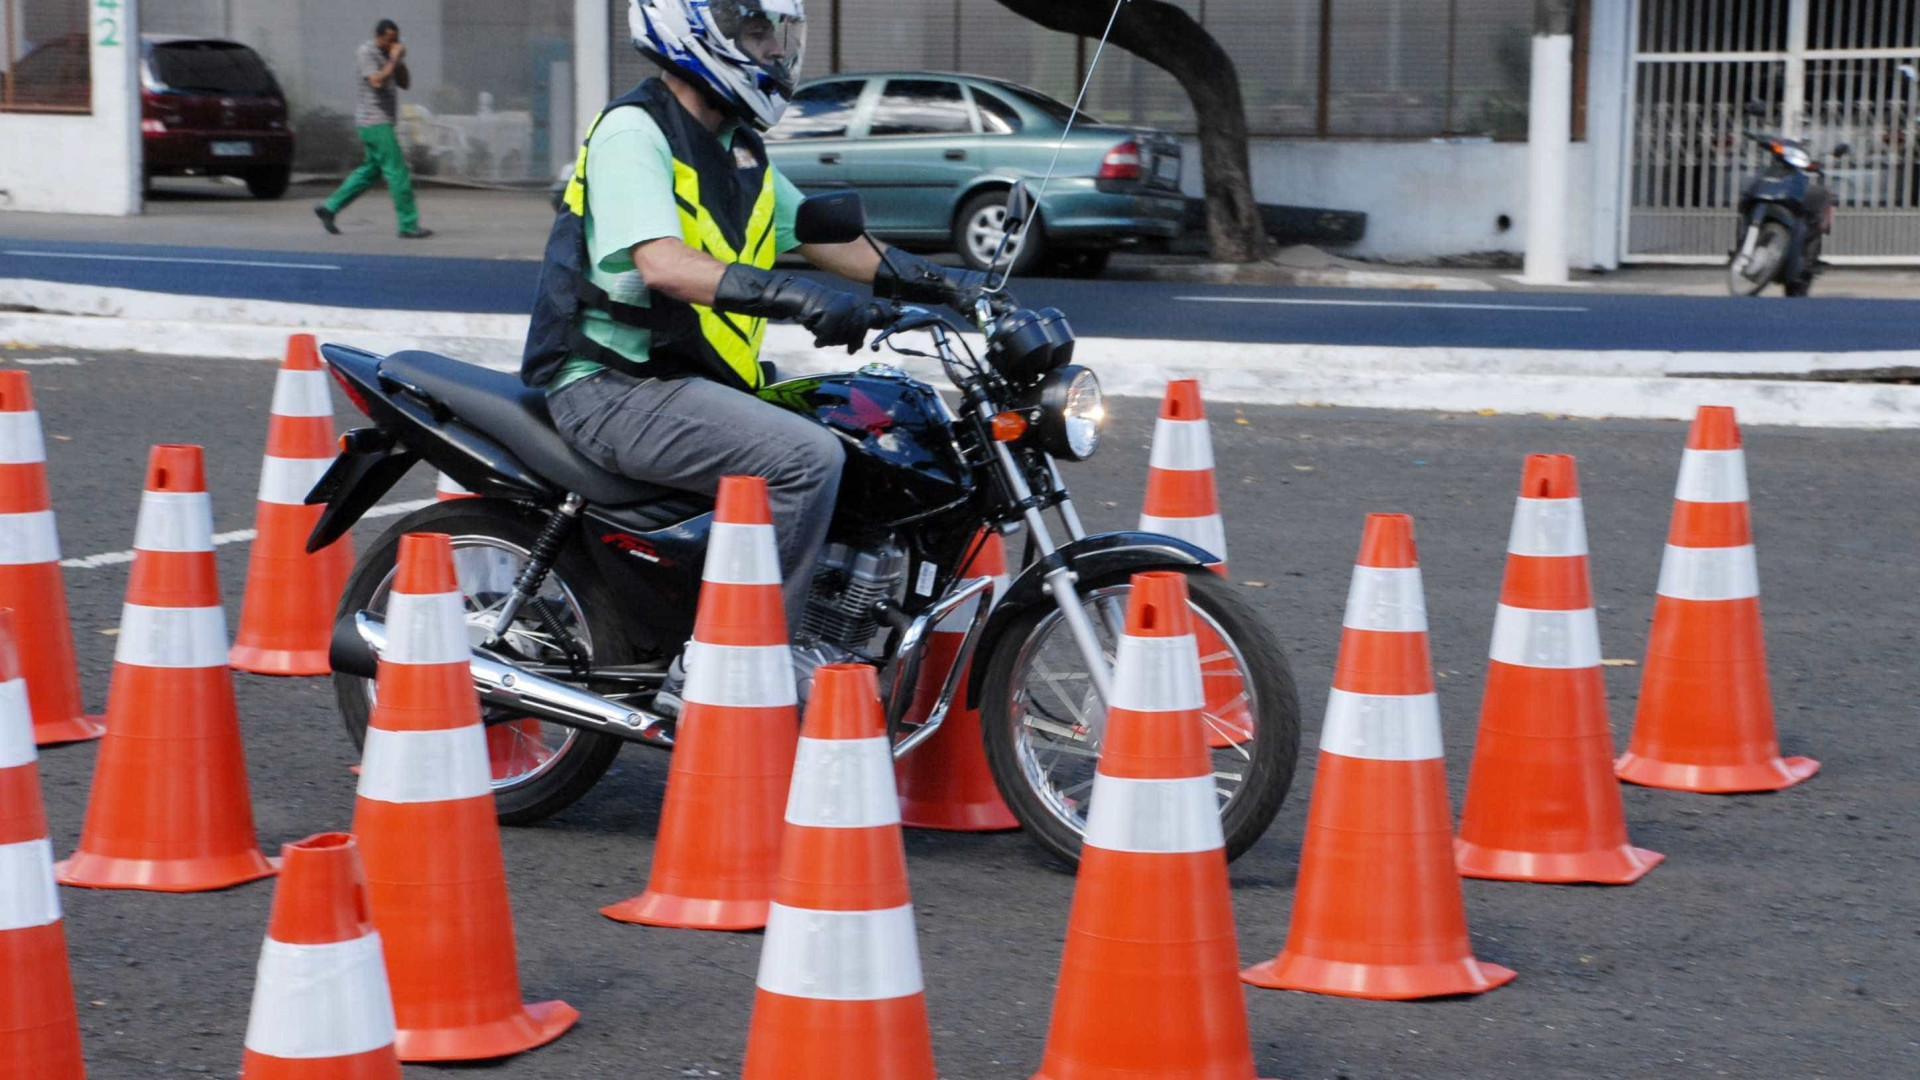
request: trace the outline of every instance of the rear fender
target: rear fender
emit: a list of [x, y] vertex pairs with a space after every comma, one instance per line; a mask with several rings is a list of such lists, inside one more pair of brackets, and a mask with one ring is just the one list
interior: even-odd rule
[[1045, 589], [1047, 575], [1064, 562], [1081, 581], [1116, 574], [1206, 567], [1216, 561], [1208, 552], [1184, 541], [1160, 534], [1130, 531], [1090, 535], [1058, 548], [1053, 555], [1035, 562], [1018, 575], [994, 607], [975, 653], [977, 660], [970, 673], [967, 688], [967, 707], [977, 709], [989, 659], [1018, 616], [1035, 607], [1054, 607], [1054, 600]]

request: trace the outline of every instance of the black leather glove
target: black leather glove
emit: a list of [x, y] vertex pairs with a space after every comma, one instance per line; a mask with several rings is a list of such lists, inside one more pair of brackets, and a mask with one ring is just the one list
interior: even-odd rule
[[875, 276], [874, 294], [913, 303], [948, 305], [971, 322], [975, 299], [987, 283], [987, 274], [967, 269], [942, 266], [922, 257], [893, 248], [887, 251]]
[[815, 335], [815, 347], [845, 346], [850, 354], [858, 351], [864, 343], [867, 330], [884, 323], [882, 306], [789, 272], [763, 270], [738, 262], [728, 267], [717, 287], [714, 310], [756, 317], [795, 320]]

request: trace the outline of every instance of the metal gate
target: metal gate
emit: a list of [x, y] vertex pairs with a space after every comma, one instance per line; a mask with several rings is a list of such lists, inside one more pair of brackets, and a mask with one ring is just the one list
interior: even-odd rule
[[[1816, 158], [1825, 161], [1838, 206], [1824, 257], [1836, 263], [1920, 264], [1920, 0], [1634, 0], [1635, 38], [1623, 252], [1624, 261], [1713, 263], [1724, 260], [1733, 241], [1738, 194], [1746, 175], [1764, 164], [1765, 152], [1741, 136], [1743, 129], [1761, 129], [1805, 138]], [[1836, 161], [1830, 151], [1844, 141], [1853, 152]], [[1764, 117], [1744, 115], [1749, 101], [1762, 105]]]

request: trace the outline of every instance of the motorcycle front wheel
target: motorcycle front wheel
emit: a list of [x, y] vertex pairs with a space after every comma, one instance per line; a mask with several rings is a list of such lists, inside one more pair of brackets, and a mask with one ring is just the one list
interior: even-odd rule
[[1775, 280], [1785, 262], [1791, 239], [1789, 231], [1777, 221], [1767, 221], [1761, 225], [1752, 252], [1743, 259], [1737, 251], [1728, 267], [1728, 283], [1730, 294], [1736, 296], [1756, 296]]
[[[1078, 862], [1100, 747], [1102, 707], [1081, 654], [1056, 606], [1048, 604], [1021, 613], [1000, 639], [988, 663], [981, 691], [980, 716], [988, 764], [1004, 800], [1029, 834], [1050, 852], [1071, 865]], [[1198, 633], [1206, 704], [1202, 717], [1210, 748], [1228, 858], [1238, 858], [1260, 838], [1280, 809], [1293, 779], [1300, 739], [1300, 708], [1288, 661], [1268, 628], [1230, 583], [1203, 569], [1187, 571], [1189, 601]], [[1124, 572], [1080, 581], [1081, 596], [1111, 665], [1130, 589], [1130, 574]]]
[[[338, 618], [362, 611], [384, 615], [392, 584], [400, 538], [408, 532], [449, 533], [471, 641], [483, 642], [523, 567], [543, 524], [537, 516], [507, 501], [469, 498], [437, 503], [404, 517], [361, 556], [343, 592]], [[620, 739], [483, 706], [497, 815], [503, 825], [522, 825], [539, 821], [573, 804], [601, 778], [622, 746]], [[593, 663], [619, 663], [629, 658], [627, 640], [613, 614], [623, 609], [581, 551], [565, 548], [539, 593], [542, 611], [523, 607], [504, 637], [509, 650], [525, 660], [567, 664], [569, 646]], [[343, 721], [356, 747], [362, 747], [375, 698], [375, 681], [337, 672], [333, 678]]]

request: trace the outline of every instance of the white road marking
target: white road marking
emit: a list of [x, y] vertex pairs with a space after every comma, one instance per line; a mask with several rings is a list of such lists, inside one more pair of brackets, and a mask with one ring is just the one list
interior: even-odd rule
[[1175, 300], [1199, 303], [1219, 303], [1396, 308], [1565, 313], [1581, 313], [1589, 311], [1588, 307], [1460, 302], [1348, 300], [1291, 298], [1207, 296], [1176, 296]]
[[[61, 560], [60, 566], [72, 569], [90, 569], [131, 563], [135, 556], [134, 550], [123, 550]], [[435, 504], [435, 499], [422, 499], [375, 506], [362, 516], [367, 519], [401, 515]], [[253, 541], [258, 534], [252, 528], [216, 534], [212, 535], [212, 543], [216, 546]]]
[[0, 252], [8, 256], [81, 260], [187, 264], [337, 271], [344, 268], [338, 265], [255, 260], [185, 257], [169, 257], [95, 253], [54, 252], [20, 249], [7, 249]]
[[13, 362], [22, 366], [77, 366], [81, 363], [78, 358], [67, 356], [55, 356], [53, 357], [29, 358], [14, 358]]

